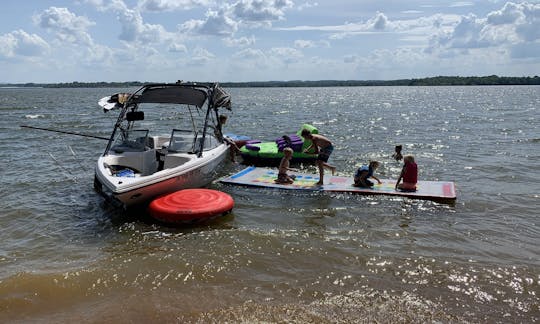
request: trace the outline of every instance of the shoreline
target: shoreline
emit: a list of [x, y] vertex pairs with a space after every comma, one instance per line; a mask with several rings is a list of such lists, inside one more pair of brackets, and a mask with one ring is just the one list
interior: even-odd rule
[[[532, 77], [528, 76], [524, 77], [500, 77], [496, 75], [489, 76], [473, 76], [469, 77], [449, 76], [442, 76], [412, 79], [384, 80], [323, 80], [311, 81], [301, 80], [279, 81], [259, 81], [237, 82], [219, 82], [222, 87], [229, 88], [245, 88], [258, 87], [262, 88], [283, 87], [346, 87], [369, 86], [479, 86], [502, 85], [540, 85], [540, 77], [536, 75]], [[65, 83], [0, 83], [0, 88], [87, 88], [136, 87], [155, 82], [126, 81], [126, 82], [75, 82]], [[205, 84], [210, 82], [196, 82], [201, 84]]]

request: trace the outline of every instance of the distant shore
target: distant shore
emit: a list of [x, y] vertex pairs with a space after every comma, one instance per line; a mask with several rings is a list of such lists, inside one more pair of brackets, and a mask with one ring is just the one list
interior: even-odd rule
[[[540, 76], [528, 77], [502, 77], [495, 75], [490, 76], [473, 76], [469, 77], [449, 76], [442, 76], [414, 79], [384, 80], [330, 80], [308, 81], [297, 80], [287, 81], [264, 81], [242, 82], [220, 82], [221, 86], [227, 88], [262, 87], [339, 87], [362, 86], [478, 86], [501, 85], [540, 85]], [[81, 82], [59, 83], [0, 83], [0, 88], [113, 88], [136, 87], [155, 82], [151, 82], [129, 81], [130, 82]], [[207, 84], [210, 82], [197, 82], [203, 84]]]

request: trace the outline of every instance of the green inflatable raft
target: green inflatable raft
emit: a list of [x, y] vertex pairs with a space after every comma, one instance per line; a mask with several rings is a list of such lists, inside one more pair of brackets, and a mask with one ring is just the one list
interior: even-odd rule
[[270, 142], [263, 142], [255, 140], [249, 140], [240, 149], [240, 153], [243, 159], [244, 164], [264, 166], [263, 165], [269, 166], [278, 165], [284, 155], [282, 150], [286, 147], [291, 147], [293, 150], [293, 155], [291, 163], [314, 163], [317, 156], [314, 149], [307, 153], [303, 152], [313, 143], [309, 140], [305, 140], [300, 135], [303, 129], [308, 129], [313, 134], [318, 134], [318, 130], [313, 126], [305, 123], [296, 133], [292, 134], [284, 135]]

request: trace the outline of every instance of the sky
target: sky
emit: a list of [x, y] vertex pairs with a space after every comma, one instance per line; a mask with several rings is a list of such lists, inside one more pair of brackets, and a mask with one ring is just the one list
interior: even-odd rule
[[0, 83], [117, 82], [129, 81], [174, 82], [178, 80], [208, 82], [283, 81], [292, 80], [389, 80], [444, 76], [540, 76], [540, 0], [514, 1], [485, 0], [475, 1], [419, 0], [173, 0], [2, 0], [0, 15]]

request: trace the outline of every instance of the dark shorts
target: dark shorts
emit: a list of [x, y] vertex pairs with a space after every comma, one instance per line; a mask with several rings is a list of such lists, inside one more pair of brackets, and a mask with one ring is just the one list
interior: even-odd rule
[[331, 145], [327, 146], [327, 147], [320, 149], [319, 153], [316, 159], [324, 162], [328, 162], [328, 160], [333, 151], [333, 146]]

